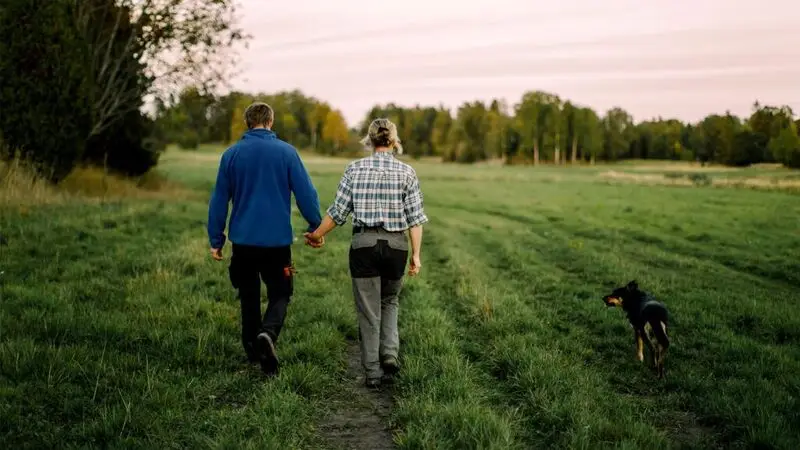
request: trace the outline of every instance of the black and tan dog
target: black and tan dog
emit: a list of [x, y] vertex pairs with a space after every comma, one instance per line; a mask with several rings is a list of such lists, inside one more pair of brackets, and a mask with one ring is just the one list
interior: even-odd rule
[[643, 350], [644, 342], [648, 345], [652, 359], [653, 366], [656, 370], [659, 378], [664, 378], [664, 361], [667, 350], [670, 344], [667, 334], [668, 320], [668, 311], [665, 305], [644, 291], [639, 290], [638, 285], [635, 280], [630, 282], [626, 286], [615, 289], [612, 293], [603, 297], [605, 304], [610, 307], [619, 306], [626, 312], [631, 325], [634, 329], [637, 352], [637, 358], [640, 362], [644, 360]]

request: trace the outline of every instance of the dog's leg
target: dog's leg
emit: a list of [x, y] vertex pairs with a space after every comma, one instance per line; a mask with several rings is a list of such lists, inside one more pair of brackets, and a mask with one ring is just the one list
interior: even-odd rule
[[637, 352], [637, 361], [643, 362], [644, 357], [643, 354], [643, 348], [644, 346], [642, 333], [639, 329], [635, 329], [635, 337]]
[[658, 345], [659, 350], [657, 362], [658, 374], [659, 378], [664, 378], [665, 371], [664, 364], [667, 349], [669, 344], [668, 337], [666, 329], [666, 325], [662, 322], [660, 322], [660, 326], [663, 332], [663, 335], [666, 340], [663, 343], [659, 341]]
[[657, 346], [653, 344], [654, 339], [653, 334], [653, 330], [651, 325], [648, 321], [643, 328], [642, 334], [644, 335], [645, 341], [647, 345], [650, 357], [648, 359], [653, 369], [657, 369]]
[[657, 371], [655, 372], [660, 373], [660, 366], [659, 366], [661, 358], [661, 353], [662, 349], [659, 344], [652, 345], [651, 343], [651, 348], [653, 352], [652, 361], [652, 367]]

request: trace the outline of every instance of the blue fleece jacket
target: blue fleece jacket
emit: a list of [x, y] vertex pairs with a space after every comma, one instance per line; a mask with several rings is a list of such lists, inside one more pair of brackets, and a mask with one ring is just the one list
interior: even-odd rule
[[295, 147], [277, 138], [274, 132], [264, 129], [253, 129], [245, 132], [240, 140], [224, 152], [221, 158], [215, 186], [209, 203], [208, 224], [209, 241], [212, 248], [222, 248], [226, 241], [225, 230], [229, 201], [233, 201], [229, 228], [229, 240], [237, 244], [268, 247], [287, 246], [293, 244], [293, 233], [291, 223], [291, 193], [294, 193], [296, 203], [302, 215], [309, 224], [308, 232], [316, 229], [321, 222], [321, 216], [318, 195]]

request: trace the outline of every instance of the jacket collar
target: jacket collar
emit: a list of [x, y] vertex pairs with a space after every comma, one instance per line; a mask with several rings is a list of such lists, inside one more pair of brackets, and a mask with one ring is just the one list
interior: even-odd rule
[[251, 129], [244, 132], [244, 137], [248, 137], [250, 136], [263, 138], [274, 137], [277, 135], [274, 131], [261, 128]]

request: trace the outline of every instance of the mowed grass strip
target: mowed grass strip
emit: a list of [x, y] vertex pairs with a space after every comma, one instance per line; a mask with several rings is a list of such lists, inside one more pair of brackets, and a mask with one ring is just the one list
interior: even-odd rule
[[214, 263], [208, 256], [205, 232], [205, 203], [136, 201], [107, 204], [84, 204], [75, 202], [26, 210], [4, 209], [0, 221], [0, 231], [4, 238], [0, 284], [0, 435], [6, 448], [136, 447], [243, 448], [306, 448], [322, 446], [314, 425], [325, 413], [325, 399], [338, 392], [343, 369], [344, 335], [355, 335], [352, 306], [341, 262], [333, 254], [294, 250], [299, 270], [295, 294], [278, 348], [284, 368], [277, 380], [265, 381], [257, 367], [242, 364], [238, 302], [227, 278], [227, 263]]
[[[398, 440], [401, 448], [452, 449], [470, 448], [497, 449], [524, 448], [518, 437], [518, 418], [513, 410], [497, 406], [497, 395], [488, 378], [463, 353], [461, 346], [470, 331], [460, 327], [458, 322], [451, 317], [444, 303], [454, 300], [441, 295], [429, 280], [407, 280], [400, 303], [401, 352], [403, 368], [395, 387], [396, 404], [393, 416], [394, 422], [401, 430]], [[433, 279], [439, 272], [431, 269], [438, 263], [431, 260], [423, 264], [423, 270], [431, 270], [424, 278]]]

